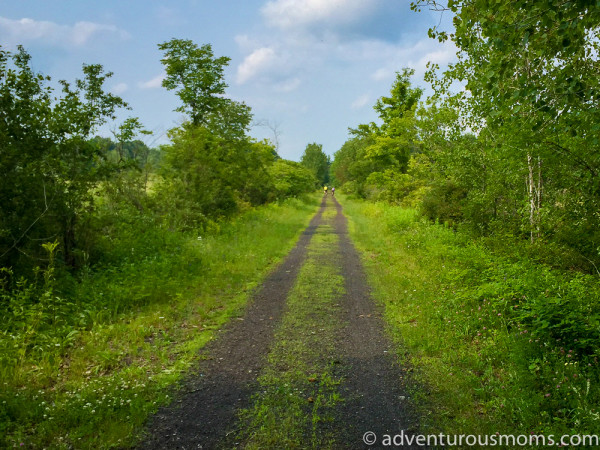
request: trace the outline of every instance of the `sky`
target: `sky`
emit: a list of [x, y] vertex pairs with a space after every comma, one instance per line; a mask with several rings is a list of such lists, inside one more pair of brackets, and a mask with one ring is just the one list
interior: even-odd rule
[[[428, 37], [427, 30], [433, 25], [449, 23], [450, 17], [426, 10], [418, 13], [410, 10], [410, 0], [181, 0], [175, 1], [143, 0], [0, 0], [0, 45], [6, 50], [14, 50], [19, 43], [31, 54], [33, 68], [57, 81], [63, 79], [71, 82], [82, 76], [82, 64], [102, 64], [105, 70], [114, 73], [105, 88], [125, 99], [133, 110], [121, 113], [120, 121], [129, 116], [136, 116], [155, 135], [142, 139], [151, 146], [167, 143], [166, 131], [181, 124], [185, 117], [173, 110], [181, 104], [174, 91], [168, 91], [160, 85], [164, 75], [158, 44], [174, 38], [191, 40], [199, 46], [210, 43], [216, 57], [226, 56], [232, 59], [225, 71], [228, 97], [245, 103], [252, 108], [254, 123], [250, 134], [257, 139], [278, 139], [280, 157], [298, 161], [308, 143], [321, 144], [325, 153], [332, 156], [348, 138], [348, 128], [378, 119], [372, 107], [378, 98], [389, 93], [396, 72], [407, 66], [416, 70], [412, 83], [427, 90], [423, 77], [428, 60], [443, 67], [456, 60], [456, 49], [452, 43], [440, 43]], [[119, 124], [109, 124], [100, 134], [107, 134]]]

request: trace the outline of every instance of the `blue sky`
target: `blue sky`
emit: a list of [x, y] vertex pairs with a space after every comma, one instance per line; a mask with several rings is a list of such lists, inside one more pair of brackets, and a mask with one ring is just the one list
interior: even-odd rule
[[444, 65], [455, 60], [456, 50], [451, 43], [441, 44], [427, 37], [427, 28], [440, 22], [440, 14], [427, 11], [411, 12], [409, 0], [185, 0], [180, 1], [136, 0], [71, 1], [35, 0], [0, 0], [0, 45], [11, 51], [20, 43], [33, 55], [33, 69], [57, 79], [72, 81], [81, 75], [81, 64], [99, 63], [114, 74], [106, 87], [122, 97], [133, 109], [124, 115], [137, 116], [156, 136], [144, 139], [151, 145], [166, 142], [165, 131], [181, 123], [182, 115], [173, 111], [179, 104], [176, 95], [161, 87], [163, 72], [158, 44], [173, 38], [190, 39], [199, 45], [211, 43], [216, 56], [229, 56], [231, 60], [226, 72], [228, 97], [247, 103], [252, 109], [256, 124], [250, 133], [258, 139], [273, 138], [273, 130], [277, 131], [280, 155], [286, 159], [299, 160], [307, 143], [320, 143], [327, 154], [333, 155], [348, 138], [347, 128], [377, 119], [372, 107], [377, 98], [388, 93], [397, 71], [407, 66], [416, 69], [414, 84], [426, 87], [422, 80], [427, 60]]

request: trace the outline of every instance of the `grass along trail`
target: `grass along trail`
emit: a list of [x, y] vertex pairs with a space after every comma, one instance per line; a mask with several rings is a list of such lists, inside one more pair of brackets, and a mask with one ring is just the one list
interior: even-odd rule
[[320, 210], [302, 236], [297, 246], [257, 292], [244, 317], [234, 321], [206, 350], [204, 358], [172, 406], [161, 411], [149, 425], [150, 435], [141, 448], [358, 448], [365, 448], [362, 438], [365, 431], [374, 431], [378, 437], [416, 428], [414, 418], [410, 413], [402, 380], [404, 373], [395, 363], [396, 359], [391, 344], [385, 335], [380, 313], [371, 300], [358, 254], [347, 236], [346, 220], [335, 198], [325, 197]]
[[306, 249], [323, 211], [321, 207], [295, 246], [280, 266], [270, 274], [249, 303], [246, 313], [220, 331], [220, 336], [204, 348], [202, 359], [185, 384], [176, 401], [168, 407], [162, 409], [150, 422], [148, 435], [139, 448], [186, 448], [190, 447], [213, 448], [225, 436], [230, 434], [235, 424], [235, 412], [245, 406], [255, 388], [254, 383], [272, 339], [273, 331], [281, 316], [287, 294], [305, 257]]
[[[116, 314], [106, 308], [96, 311], [93, 323], [81, 328], [72, 345], [46, 347], [40, 357], [32, 351], [16, 362], [0, 360], [0, 448], [130, 448], [139, 441], [138, 434], [160, 406], [171, 402], [174, 387], [197, 363], [201, 349], [217, 335], [224, 324], [233, 322], [244, 313], [248, 298], [289, 253], [319, 207], [321, 197], [313, 196], [303, 200], [295, 199], [254, 209], [222, 225], [220, 231], [203, 235], [168, 233], [169, 240], [157, 249], [152, 258], [139, 258], [111, 273], [92, 273], [81, 285], [91, 298], [105, 297], [107, 305], [116, 296], [126, 302], [130, 296], [148, 292], [150, 297]], [[87, 304], [81, 306], [80, 315], [95, 313]], [[148, 229], [144, 239], [150, 239], [156, 230]]]

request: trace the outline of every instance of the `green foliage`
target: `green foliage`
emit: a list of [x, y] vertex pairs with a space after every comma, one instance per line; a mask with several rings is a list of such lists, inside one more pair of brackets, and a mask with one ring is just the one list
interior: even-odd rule
[[[359, 203], [340, 197], [351, 220], [351, 234], [357, 245], [365, 254], [364, 262], [376, 297], [385, 306], [385, 315], [398, 346], [404, 349], [418, 379], [427, 386], [425, 392], [413, 392], [424, 403], [424, 411], [435, 411], [423, 425], [430, 431], [465, 434], [491, 434], [499, 430], [507, 434], [597, 434], [600, 429], [596, 408], [600, 397], [600, 372], [597, 350], [600, 291], [596, 276], [555, 270], [527, 256], [508, 239], [507, 246], [490, 251], [484, 244], [490, 241], [473, 242], [470, 235], [424, 221], [417, 212], [381, 203]], [[532, 248], [532, 256], [544, 249]]]
[[377, 100], [374, 109], [378, 114], [383, 123], [381, 129], [389, 135], [396, 136], [401, 133], [394, 129], [398, 121], [406, 117], [410, 117], [417, 106], [422, 94], [422, 88], [411, 88], [410, 77], [415, 74], [413, 69], [405, 68], [401, 72], [397, 72], [395, 81], [393, 82], [389, 97], [384, 96]]
[[282, 159], [278, 159], [273, 164], [269, 166], [268, 171], [273, 183], [273, 193], [277, 199], [281, 199], [289, 197], [297, 197], [303, 194], [313, 191], [314, 187], [317, 182], [313, 173], [308, 169], [299, 163]]
[[34, 448], [63, 446], [105, 448], [133, 445], [148, 416], [168, 400], [172, 387], [198, 356], [198, 351], [231, 316], [240, 313], [252, 289], [289, 250], [314, 213], [319, 197], [308, 199], [293, 199], [251, 210], [201, 236], [171, 231], [160, 222], [122, 201], [118, 210], [113, 203], [100, 203], [91, 226], [101, 231], [94, 258], [102, 261], [80, 270], [76, 284], [56, 271], [53, 258], [59, 247], [54, 243], [44, 245], [50, 262], [47, 268], [39, 271], [35, 282], [19, 279], [6, 268], [0, 272], [0, 313], [4, 319], [0, 331], [0, 442], [2, 448], [23, 445]]
[[436, 220], [449, 225], [453, 225], [463, 220], [463, 209], [467, 193], [464, 188], [448, 180], [432, 185], [422, 200], [422, 211], [425, 216], [434, 221]]
[[61, 81], [63, 96], [57, 96], [47, 84], [49, 78], [33, 72], [30, 66], [30, 56], [19, 46], [19, 51], [13, 55], [5, 51], [0, 51], [0, 131], [3, 141], [0, 151], [0, 171], [3, 175], [0, 188], [0, 264], [13, 267], [28, 266], [30, 262], [29, 253], [34, 257], [39, 256], [39, 241], [60, 238], [62, 259], [71, 267], [76, 264], [77, 235], [80, 218], [88, 213], [93, 205], [92, 187], [109, 175], [111, 169], [97, 147], [88, 141], [92, 133], [109, 119], [113, 119], [117, 109], [126, 106], [122, 99], [102, 90], [105, 83], [112, 73], [104, 73], [101, 65], [83, 65], [83, 78], [75, 81], [75, 88], [65, 81]]
[[[443, 169], [434, 174], [466, 189], [468, 198], [463, 204], [462, 217], [468, 227], [480, 233], [510, 233], [523, 238], [555, 243], [578, 252], [591, 263], [579, 267], [590, 271], [599, 261], [598, 216], [594, 213], [599, 205], [597, 180], [600, 167], [598, 135], [600, 88], [597, 72], [600, 30], [598, 24], [600, 9], [592, 2], [550, 2], [542, 1], [506, 3], [468, 0], [448, 2], [447, 8], [434, 1], [413, 2], [413, 10], [427, 4], [437, 10], [448, 9], [454, 16], [452, 33], [435, 27], [429, 34], [442, 40], [451, 39], [458, 48], [458, 60], [440, 77], [436, 76], [437, 67], [432, 65], [426, 79], [432, 83], [443, 108], [453, 110], [457, 129], [435, 163]], [[422, 146], [427, 153], [440, 145], [429, 140], [435, 135], [444, 136], [432, 128]], [[459, 136], [467, 127], [478, 133], [469, 143]], [[451, 86], [458, 81], [467, 87], [463, 92], [452, 93]], [[440, 179], [431, 181], [439, 186]]]
[[330, 158], [322, 151], [322, 145], [313, 143], [307, 145], [300, 161], [301, 164], [312, 172], [317, 181], [315, 187], [326, 185], [329, 183], [329, 174]]
[[267, 169], [273, 162], [272, 147], [264, 143], [254, 142], [250, 140], [226, 139], [212, 133], [208, 128], [190, 126], [171, 131], [172, 144], [162, 148], [163, 158], [161, 169], [162, 180], [157, 190], [157, 203], [162, 212], [175, 227], [181, 229], [203, 228], [208, 221], [233, 214], [245, 205], [258, 205], [266, 202], [273, 191], [273, 182]]
[[183, 104], [175, 110], [190, 115], [193, 125], [199, 125], [208, 123], [208, 116], [219, 110], [224, 102], [222, 96], [227, 86], [223, 78], [224, 67], [229, 64], [230, 58], [226, 57], [215, 58], [210, 43], [199, 47], [190, 40], [172, 39], [157, 46], [165, 54], [161, 62], [165, 66], [166, 76], [162, 83], [163, 87], [169, 90], [175, 90]]
[[412, 180], [407, 175], [411, 154], [419, 152], [415, 113], [422, 91], [418, 88], [411, 88], [410, 78], [415, 72], [410, 69], [404, 69], [397, 73], [389, 97], [381, 97], [374, 107], [382, 122], [381, 127], [374, 123], [360, 125], [355, 129], [349, 129], [353, 136], [335, 155], [332, 170], [336, 179], [343, 183], [345, 192], [354, 193], [365, 198], [395, 202], [401, 201], [410, 191]]

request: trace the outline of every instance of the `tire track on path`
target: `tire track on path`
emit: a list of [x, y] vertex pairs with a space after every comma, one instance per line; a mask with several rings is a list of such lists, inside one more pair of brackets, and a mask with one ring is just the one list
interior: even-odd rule
[[204, 357], [187, 379], [171, 405], [161, 408], [148, 424], [147, 435], [138, 448], [143, 449], [174, 449], [215, 448], [224, 437], [235, 428], [238, 410], [248, 406], [250, 398], [256, 387], [256, 378], [264, 365], [266, 356], [272, 344], [272, 337], [284, 311], [287, 296], [306, 257], [307, 246], [320, 222], [327, 201], [323, 198], [320, 209], [300, 237], [297, 244], [274, 272], [270, 274], [249, 302], [243, 320], [233, 320], [220, 331], [218, 336], [203, 349]]
[[404, 373], [398, 363], [392, 343], [384, 331], [384, 321], [379, 308], [371, 297], [360, 257], [348, 235], [347, 220], [342, 211], [342, 206], [332, 197], [338, 211], [334, 221], [335, 230], [338, 234], [346, 293], [340, 302], [345, 310], [346, 329], [342, 333], [339, 349], [342, 358], [343, 382], [339, 392], [345, 400], [339, 411], [339, 421], [343, 426], [341, 433], [346, 436], [340, 442], [346, 442], [349, 448], [367, 448], [362, 437], [368, 431], [375, 433], [378, 441], [369, 448], [382, 448], [381, 441], [384, 434], [393, 436], [400, 433], [411, 434], [416, 432], [418, 421], [407, 402], [408, 396], [406, 387], [403, 382]]

